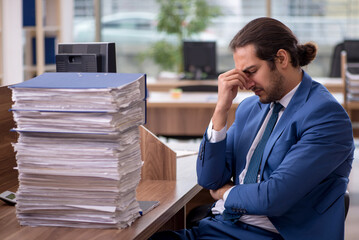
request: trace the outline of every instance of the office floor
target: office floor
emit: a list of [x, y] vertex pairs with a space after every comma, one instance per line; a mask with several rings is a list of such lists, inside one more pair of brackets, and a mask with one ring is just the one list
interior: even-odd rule
[[[353, 166], [350, 176], [350, 180], [349, 184], [348, 189], [350, 193], [350, 205], [348, 214], [346, 219], [345, 226], [345, 240], [359, 240], [359, 139], [355, 140], [356, 149], [354, 157]], [[184, 141], [162, 138], [161, 140], [171, 146], [173, 146], [174, 150], [178, 149], [181, 150], [188, 149], [186, 150], [196, 151], [201, 139], [196, 139]]]

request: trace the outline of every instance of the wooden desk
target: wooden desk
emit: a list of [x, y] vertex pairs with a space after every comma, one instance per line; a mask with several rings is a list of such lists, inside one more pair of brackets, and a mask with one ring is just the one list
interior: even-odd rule
[[[167, 92], [171, 89], [173, 88], [177, 88], [182, 86], [199, 85], [212, 85], [217, 86], [217, 81], [216, 79], [212, 80], [158, 80], [152, 79], [147, 82], [147, 87], [150, 92], [152, 91], [156, 91], [156, 92], [160, 91]], [[318, 77], [313, 77], [313, 79], [319, 82], [325, 86], [331, 92], [342, 92], [343, 90], [343, 82], [341, 78]]]
[[[150, 92], [147, 107], [147, 122], [145, 126], [152, 132], [157, 135], [174, 136], [194, 136], [199, 137], [203, 136], [212, 116], [217, 100], [217, 93], [191, 93], [183, 92], [180, 99], [172, 99], [169, 92]], [[239, 92], [230, 110], [228, 121], [228, 127], [233, 123], [237, 106], [246, 97], [253, 95], [253, 92]]]
[[15, 214], [15, 207], [0, 203], [0, 239], [5, 240], [32, 239], [36, 240], [51, 239], [84, 239], [88, 240], [93, 239], [146, 239], [158, 230], [163, 226], [168, 229], [184, 228], [185, 206], [202, 188], [196, 184], [196, 175], [194, 171], [194, 167], [196, 158], [194, 155], [190, 157], [182, 158], [178, 160], [178, 166], [177, 181], [157, 180], [149, 180], [141, 181], [137, 189], [137, 200], [160, 200], [160, 205], [135, 221], [130, 228], [122, 229], [88, 229], [55, 227], [37, 227], [19, 226]]
[[8, 189], [13, 186], [15, 181], [17, 184], [17, 171], [13, 169], [16, 165], [15, 160], [15, 155], [13, 147], [11, 146], [11, 142], [16, 142], [17, 136], [16, 132], [10, 132], [10, 129], [14, 127], [14, 123], [12, 113], [8, 111], [11, 107], [12, 102], [11, 99], [11, 90], [6, 87], [0, 87], [0, 193]]
[[[147, 121], [146, 127], [152, 132], [157, 135], [174, 136], [201, 137], [204, 133], [212, 116], [215, 106], [217, 98], [217, 94], [213, 93], [195, 93], [183, 92], [180, 99], [172, 99], [168, 89], [186, 85], [195, 85], [199, 84], [208, 85], [217, 85], [217, 81], [213, 80], [203, 81], [173, 80], [171, 81], [153, 81], [148, 83], [148, 89], [150, 90], [148, 102]], [[341, 78], [313, 78], [327, 87], [330, 92], [337, 94], [342, 94], [343, 86]], [[253, 95], [251, 91], [239, 91], [236, 99], [230, 110], [228, 121], [228, 127], [233, 123], [235, 115], [235, 111], [239, 103], [246, 97]], [[341, 103], [343, 97], [339, 97]]]
[[324, 85], [331, 93], [342, 93], [343, 91], [343, 82], [341, 78], [337, 78], [321, 77], [314, 77], [313, 79]]
[[[150, 93], [150, 98], [148, 99], [147, 112], [147, 122], [146, 127], [154, 133], [158, 135], [173, 136], [191, 136], [202, 137], [212, 116], [216, 100], [216, 94], [212, 93], [182, 93], [181, 99], [171, 99], [170, 94], [163, 92]], [[228, 127], [233, 123], [235, 115], [235, 111], [239, 103], [245, 98], [252, 94], [249, 92], [239, 92], [230, 110]], [[355, 136], [359, 136], [359, 111], [354, 111], [352, 117], [353, 127], [358, 130], [354, 130]], [[344, 100], [343, 92], [334, 92], [332, 93], [339, 103], [343, 104]]]
[[182, 86], [199, 85], [210, 85], [217, 86], [217, 80], [162, 80], [158, 81], [154, 80], [156, 81], [148, 81], [147, 83], [147, 87], [150, 92], [152, 91], [156, 91], [156, 92], [160, 91], [167, 92], [171, 89], [173, 88], [177, 88]]

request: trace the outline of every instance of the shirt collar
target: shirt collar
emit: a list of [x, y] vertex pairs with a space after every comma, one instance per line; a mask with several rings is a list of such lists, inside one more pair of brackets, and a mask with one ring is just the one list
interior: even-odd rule
[[[295, 87], [281, 99], [278, 102], [285, 108], [287, 107], [290, 101], [294, 95], [298, 88], [301, 82], [300, 83], [295, 86], [297, 87]], [[271, 103], [271, 108], [273, 107], [274, 103]]]

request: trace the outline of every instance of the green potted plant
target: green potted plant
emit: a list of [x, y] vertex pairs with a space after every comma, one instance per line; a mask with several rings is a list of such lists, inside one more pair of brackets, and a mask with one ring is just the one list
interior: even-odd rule
[[220, 15], [220, 11], [219, 7], [209, 5], [206, 0], [157, 0], [160, 6], [160, 11], [159, 11], [157, 28], [159, 32], [164, 32], [169, 36], [176, 36], [175, 41], [168, 41], [168, 39], [164, 39], [153, 44], [148, 55], [153, 58], [154, 62], [160, 66], [161, 70], [176, 71], [179, 73], [183, 72], [183, 64], [182, 41], [202, 32], [207, 28], [213, 18]]

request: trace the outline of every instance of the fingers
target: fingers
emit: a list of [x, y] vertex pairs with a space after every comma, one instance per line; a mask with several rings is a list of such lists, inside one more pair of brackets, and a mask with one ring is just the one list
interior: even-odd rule
[[246, 84], [249, 79], [247, 75], [241, 71], [237, 69], [233, 69], [221, 74], [218, 78], [218, 98], [216, 106], [214, 113], [212, 117], [213, 129], [218, 130], [222, 129], [226, 124], [228, 116], [228, 112], [231, 107], [233, 100], [238, 94], [238, 88], [245, 89], [247, 85]]
[[232, 69], [220, 75], [218, 79], [219, 80], [219, 84], [221, 84], [225, 87], [229, 88], [238, 87], [243, 90], [243, 89], [247, 89], [248, 82], [250, 81], [247, 75], [241, 71], [237, 69]]

